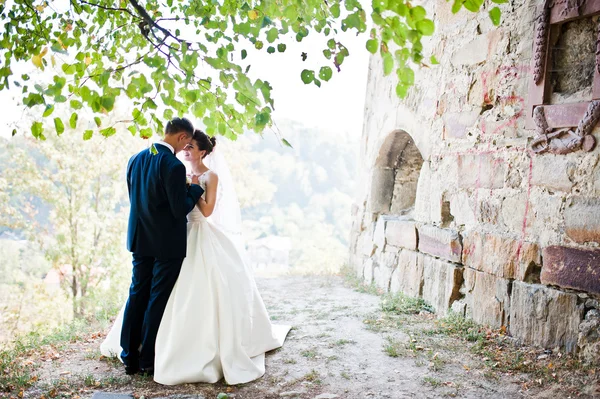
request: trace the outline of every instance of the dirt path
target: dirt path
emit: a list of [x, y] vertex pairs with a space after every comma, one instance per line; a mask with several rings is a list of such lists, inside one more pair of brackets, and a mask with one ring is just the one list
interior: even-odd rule
[[[98, 348], [102, 339], [101, 335], [71, 345], [43, 364], [38, 373], [38, 382], [25, 393], [25, 397], [90, 397], [96, 391], [130, 393], [137, 397], [153, 398], [192, 394], [214, 399], [222, 391], [237, 399], [250, 398], [345, 398], [349, 399], [380, 398], [437, 398], [448, 397], [471, 398], [569, 398], [572, 394], [563, 383], [547, 384], [529, 375], [511, 372], [496, 372], [485, 364], [490, 360], [479, 354], [472, 354], [469, 349], [473, 344], [459, 338], [437, 333], [433, 316], [425, 314], [395, 317], [381, 311], [381, 297], [355, 291], [345, 286], [341, 277], [286, 277], [274, 279], [261, 279], [257, 281], [274, 323], [289, 324], [294, 326], [283, 348], [267, 355], [267, 374], [258, 381], [240, 386], [190, 384], [174, 387], [165, 387], [141, 377], [126, 377], [120, 364], [100, 358]], [[598, 385], [588, 384], [587, 390], [576, 393], [573, 397], [596, 397]]]

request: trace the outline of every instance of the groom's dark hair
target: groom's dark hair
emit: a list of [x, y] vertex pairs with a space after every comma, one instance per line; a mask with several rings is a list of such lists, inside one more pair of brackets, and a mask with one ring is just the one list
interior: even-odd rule
[[188, 136], [192, 136], [194, 132], [194, 128], [192, 124], [188, 119], [184, 118], [180, 118], [176, 117], [167, 123], [165, 130], [165, 135], [171, 135], [178, 134], [184, 132]]

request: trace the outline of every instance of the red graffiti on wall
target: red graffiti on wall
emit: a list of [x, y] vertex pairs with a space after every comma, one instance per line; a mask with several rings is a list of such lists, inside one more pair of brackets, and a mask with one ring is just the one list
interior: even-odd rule
[[483, 106], [492, 108], [498, 106], [505, 108], [513, 105], [516, 109], [513, 114], [500, 124], [489, 129], [485, 120], [481, 120], [481, 129], [484, 134], [489, 134], [494, 135], [499, 133], [510, 127], [516, 129], [518, 120], [525, 114], [526, 105], [525, 100], [522, 96], [514, 94], [497, 96], [494, 91], [495, 87], [490, 87], [490, 80], [499, 83], [505, 81], [515, 82], [520, 79], [523, 74], [527, 75], [530, 70], [530, 65], [522, 65], [518, 66], [501, 66], [491, 72], [488, 71], [482, 72], [480, 78], [482, 83], [483, 99]]

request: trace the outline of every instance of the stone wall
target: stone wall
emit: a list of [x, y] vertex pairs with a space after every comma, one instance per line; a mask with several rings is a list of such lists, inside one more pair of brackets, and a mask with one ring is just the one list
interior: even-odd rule
[[[382, 59], [377, 54], [371, 58], [361, 153], [361, 184], [353, 211], [354, 222], [351, 237], [350, 262], [357, 275], [387, 291], [422, 297], [433, 305], [440, 316], [453, 310], [493, 327], [505, 326], [511, 335], [528, 344], [580, 352], [589, 360], [600, 359], [598, 298], [600, 294], [600, 149], [563, 155], [536, 155], [528, 148], [535, 131], [526, 128], [527, 101], [536, 1], [512, 1], [504, 7], [502, 27], [494, 28], [485, 12], [451, 14], [451, 2], [432, 0], [424, 4], [436, 22], [436, 33], [425, 45], [424, 54], [434, 54], [441, 64], [416, 72], [416, 84], [405, 101], [395, 97], [396, 77], [382, 75]], [[569, 91], [556, 94], [562, 102], [577, 101], [587, 94], [585, 89], [577, 91], [577, 74], [557, 81]], [[569, 26], [571, 42], [590, 35], [572, 35], [577, 27]], [[555, 63], [570, 56], [562, 54]], [[577, 42], [573, 48], [587, 48]]]

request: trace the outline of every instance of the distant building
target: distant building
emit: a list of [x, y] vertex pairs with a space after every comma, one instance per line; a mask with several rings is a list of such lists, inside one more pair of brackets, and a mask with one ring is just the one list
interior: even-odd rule
[[291, 247], [291, 241], [289, 237], [271, 236], [267, 236], [247, 242], [247, 251], [250, 262], [253, 269], [257, 274], [278, 274], [287, 273], [289, 269], [289, 254]]

